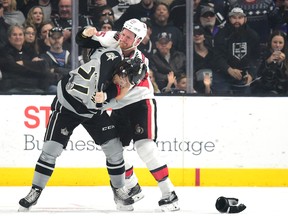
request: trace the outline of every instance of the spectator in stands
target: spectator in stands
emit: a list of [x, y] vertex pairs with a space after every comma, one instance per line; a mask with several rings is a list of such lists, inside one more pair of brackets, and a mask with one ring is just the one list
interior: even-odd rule
[[170, 34], [173, 44], [173, 49], [184, 52], [185, 51], [184, 46], [184, 40], [182, 32], [176, 27], [174, 26], [172, 22], [169, 22], [169, 9], [168, 5], [162, 2], [161, 2], [156, 5], [155, 10], [154, 16], [152, 22], [152, 33], [151, 38], [154, 45], [157, 39], [157, 35], [162, 32], [166, 32]]
[[241, 8], [236, 7], [231, 10], [229, 14], [229, 21], [218, 33], [215, 38], [215, 56], [217, 64], [217, 71], [215, 70], [213, 74], [213, 93], [218, 94], [236, 94], [247, 95], [251, 93], [250, 84], [255, 77], [257, 65], [255, 65], [259, 56], [259, 38], [256, 32], [250, 28], [246, 23], [247, 19], [246, 15]]
[[37, 31], [34, 25], [26, 25], [24, 28], [24, 46], [31, 51], [28, 52], [35, 53], [34, 55], [37, 56], [39, 55], [39, 49], [36, 37]]
[[161, 90], [160, 92], [157, 82], [156, 84], [154, 73], [152, 69], [150, 67], [149, 69], [149, 77], [153, 86], [154, 90], [154, 94], [157, 93], [161, 93]]
[[288, 0], [282, 0], [284, 1], [280, 1], [284, 3], [280, 6], [279, 10], [279, 12], [281, 19], [281, 24], [280, 29], [287, 34], [288, 34]]
[[[67, 41], [71, 41], [72, 19], [72, 0], [59, 0], [59, 5], [58, 3], [59, 12], [58, 10], [59, 16], [56, 17], [52, 19], [54, 26], [59, 27], [61, 27], [63, 30], [64, 40]], [[88, 16], [80, 15], [79, 16], [79, 24], [78, 29], [83, 28], [86, 26], [93, 26], [93, 24], [91, 20]]]
[[4, 47], [8, 42], [7, 32], [9, 27], [9, 24], [6, 23], [3, 16], [4, 12], [4, 9], [2, 3], [0, 3], [0, 49]]
[[24, 28], [16, 24], [9, 27], [8, 32], [8, 36], [9, 44], [0, 51], [0, 68], [3, 77], [1, 81], [0, 87], [0, 91], [4, 92], [20, 94], [25, 94], [29, 93], [34, 94], [45, 93], [48, 84], [52, 77], [48, 74], [46, 64], [43, 60], [39, 58], [33, 53], [31, 53], [23, 46], [24, 42]]
[[30, 0], [25, 2], [27, 3], [23, 5], [20, 9], [23, 13], [26, 18], [29, 11], [32, 7], [38, 6], [42, 8], [43, 13], [44, 17], [44, 21], [51, 21], [51, 17], [54, 17], [58, 10], [58, 0]]
[[131, 5], [129, 7], [122, 15], [119, 19], [115, 21], [115, 30], [121, 30], [122, 27], [125, 21], [130, 20], [128, 19], [136, 18], [140, 20], [143, 17], [147, 17], [152, 18], [153, 15], [155, 10], [155, 1], [153, 0], [141, 0], [141, 2], [137, 4]]
[[134, 5], [140, 3], [141, 0], [119, 0], [115, 1], [111, 0], [110, 1], [108, 0], [108, 4], [112, 7], [114, 13], [115, 19], [116, 20], [118, 20], [123, 14], [130, 6], [130, 5]]
[[115, 19], [113, 10], [112, 9], [109, 5], [106, 5], [99, 8], [99, 13], [93, 15], [95, 16], [92, 17], [92, 21], [97, 30], [100, 30], [100, 25], [104, 20], [108, 20], [113, 23], [114, 23]]
[[28, 26], [34, 25], [36, 28], [37, 32], [36, 36], [38, 37], [36, 38], [40, 38], [40, 29], [44, 21], [44, 16], [42, 8], [39, 6], [33, 6], [29, 11], [27, 15], [27, 18], [25, 22], [25, 25], [30, 25]]
[[279, 8], [280, 10], [280, 6], [281, 8], [284, 4], [284, 1], [286, 0], [274, 0], [275, 4], [275, 6]]
[[157, 49], [156, 53], [151, 56], [150, 62], [150, 66], [151, 68], [154, 72], [155, 80], [158, 85], [161, 92], [163, 88], [167, 86], [168, 80], [168, 79], [167, 75], [172, 71], [176, 77], [177, 75], [181, 73], [185, 73], [186, 69], [186, 57], [184, 53], [172, 49], [173, 43], [170, 34], [166, 32], [162, 32], [158, 34], [158, 39], [156, 42], [156, 49]]
[[44, 21], [40, 28], [40, 38], [37, 39], [37, 43], [39, 48], [39, 52], [40, 54], [44, 53], [50, 49], [50, 43], [48, 38], [48, 34], [50, 30], [54, 27], [54, 24], [50, 21]]
[[[186, 33], [186, 0], [173, 0], [171, 4], [169, 6], [170, 14], [169, 18], [169, 22], [171, 21], [172, 23], [180, 29], [184, 37], [186, 36], [185, 31]], [[194, 2], [195, 4], [196, 0], [194, 0]], [[194, 9], [196, 8], [194, 4]], [[195, 23], [195, 19], [194, 17], [194, 21]]]
[[206, 41], [204, 30], [201, 25], [194, 25], [193, 31], [194, 55], [193, 53], [194, 60], [193, 58], [194, 65], [193, 69], [194, 69], [193, 77], [194, 85], [193, 85], [196, 92], [200, 94], [211, 94], [211, 89], [214, 64], [215, 64], [215, 58], [213, 49], [205, 44], [205, 39]]
[[[81, 14], [87, 14], [91, 16], [94, 16], [95, 14], [99, 14], [99, 12], [102, 8], [103, 7], [108, 5], [107, 2], [107, 0], [89, 0], [91, 1], [86, 1], [87, 7], [88, 8], [87, 12], [83, 10], [83, 13]], [[80, 7], [81, 10], [81, 5], [79, 5]], [[83, 5], [85, 5], [84, 3]]]
[[26, 42], [29, 43], [34, 43], [32, 42], [36, 41], [36, 29], [34, 25], [28, 25], [24, 27], [24, 39], [26, 44]]
[[104, 31], [104, 32], [108, 31], [112, 31], [114, 26], [114, 23], [108, 19], [103, 20], [100, 24], [100, 31]]
[[146, 17], [142, 17], [140, 21], [144, 22], [146, 24], [147, 28], [147, 33], [145, 37], [141, 42], [141, 43], [138, 47], [138, 48], [150, 61], [151, 56], [154, 52], [156, 48], [155, 47], [152, 42], [151, 38], [152, 30], [152, 24], [150, 18]]
[[[91, 23], [92, 21], [94, 28], [95, 26], [97, 30], [106, 31], [114, 29], [114, 22], [115, 20], [114, 13], [111, 7], [107, 4], [107, 0], [97, 0], [89, 2], [88, 1], [89, 9], [89, 14], [91, 18]], [[81, 53], [83, 61], [83, 63], [85, 63], [89, 61], [89, 53], [91, 49], [89, 48], [85, 48], [81, 47], [82, 52]]]
[[[216, 25], [224, 25], [225, 19], [225, 17], [223, 17], [223, 11], [226, 5], [224, 4], [226, 0], [222, 1], [222, 0], [219, 1], [215, 0], [193, 0], [193, 21], [195, 24], [199, 24], [201, 20], [199, 20], [201, 12], [202, 6], [209, 6], [213, 8], [214, 8], [215, 14], [219, 13], [219, 17], [217, 17], [217, 20]], [[170, 7], [170, 13], [169, 20], [173, 22], [175, 26], [176, 26], [180, 29], [184, 36], [186, 36], [186, 0], [173, 0], [169, 7]]]
[[99, 16], [100, 14], [99, 20], [100, 22], [106, 19], [108, 19], [113, 22], [115, 21], [114, 13], [112, 9], [109, 5], [105, 6], [104, 6], [100, 12]]
[[23, 25], [25, 21], [25, 18], [22, 12], [18, 10], [17, 9], [17, 5], [16, 0], [4, 0], [6, 1], [2, 1], [3, 9], [4, 7], [4, 12], [3, 16], [5, 21], [8, 25], [15, 25], [13, 24]]
[[[162, 90], [163, 94], [164, 93], [176, 94], [183, 93], [181, 94], [186, 93], [187, 89], [187, 78], [185, 73], [179, 73], [177, 77], [173, 74], [175, 73], [171, 71], [168, 75], [168, 81], [167, 86], [163, 89]], [[176, 87], [171, 87], [174, 86]]]
[[71, 69], [71, 64], [70, 53], [68, 50], [64, 50], [63, 47], [64, 37], [62, 28], [56, 27], [54, 27], [49, 31], [48, 38], [50, 45], [50, 50], [40, 56], [43, 60], [47, 62], [49, 69], [49, 71], [55, 75], [54, 83], [51, 83], [48, 88], [48, 93], [56, 94], [57, 90], [57, 85], [58, 81], [68, 74]]
[[227, 2], [229, 7], [228, 11], [235, 7], [239, 7], [242, 8], [247, 17], [247, 23], [250, 27], [251, 28], [256, 31], [260, 38], [260, 41], [261, 47], [266, 47], [271, 31], [279, 27], [281, 20], [278, 7], [276, 7], [274, 0], [256, 0], [258, 1], [250, 0], [228, 0]]
[[216, 16], [215, 12], [214, 7], [210, 6], [202, 6], [201, 8], [199, 21], [200, 19], [200, 25], [203, 27], [204, 31], [205, 38], [205, 42], [208, 46], [213, 47], [214, 45], [214, 38], [217, 33], [218, 33], [219, 29], [219, 28], [216, 24]]
[[287, 39], [286, 34], [281, 31], [276, 30], [271, 34], [267, 49], [264, 56], [262, 63], [260, 66], [257, 74], [260, 79], [256, 82], [255, 91], [254, 93], [258, 94], [271, 95], [282, 95], [287, 94], [288, 86], [288, 70], [287, 47]]

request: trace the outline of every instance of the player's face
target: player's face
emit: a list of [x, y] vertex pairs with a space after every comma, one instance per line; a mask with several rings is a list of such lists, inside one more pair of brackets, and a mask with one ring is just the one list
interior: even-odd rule
[[123, 29], [120, 34], [119, 41], [119, 45], [122, 50], [124, 50], [128, 49], [132, 47], [135, 39], [135, 34], [132, 32], [126, 29]]
[[113, 77], [113, 83], [120, 86], [121, 87], [122, 87], [126, 86], [129, 81], [127, 75], [126, 77], [122, 77], [117, 74], [116, 73]]

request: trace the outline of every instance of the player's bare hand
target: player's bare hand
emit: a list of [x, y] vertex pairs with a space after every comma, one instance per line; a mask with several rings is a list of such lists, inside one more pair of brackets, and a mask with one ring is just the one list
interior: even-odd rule
[[99, 92], [96, 92], [95, 96], [94, 97], [96, 103], [104, 103], [105, 99], [105, 95], [103, 91]]
[[87, 37], [91, 37], [97, 33], [97, 31], [95, 27], [89, 26], [87, 27], [86, 27], [82, 34]]

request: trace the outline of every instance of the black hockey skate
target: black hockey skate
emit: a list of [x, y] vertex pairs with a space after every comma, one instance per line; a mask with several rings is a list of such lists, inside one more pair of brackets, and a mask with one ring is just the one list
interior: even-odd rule
[[117, 206], [118, 211], [119, 210], [126, 211], [133, 211], [134, 209], [132, 205], [134, 202], [133, 198], [129, 195], [129, 191], [125, 186], [121, 188], [114, 188], [112, 184], [110, 182], [113, 192], [114, 196], [114, 200]]
[[172, 191], [169, 196], [170, 197], [165, 198], [162, 198], [158, 203], [161, 208], [161, 210], [165, 212], [170, 211], [176, 211], [180, 210], [180, 208], [178, 204], [178, 198], [175, 192], [176, 191]]
[[129, 197], [130, 195], [133, 199], [135, 203], [136, 202], [142, 199], [143, 197], [144, 199], [144, 193], [143, 195], [142, 190], [139, 184], [137, 183], [135, 186], [130, 189], [129, 190]]
[[30, 191], [26, 197], [21, 199], [19, 202], [20, 206], [19, 210], [17, 211], [29, 211], [30, 207], [34, 205], [36, 205], [37, 201], [41, 194], [42, 190], [43, 189], [38, 188], [34, 188], [32, 187]]

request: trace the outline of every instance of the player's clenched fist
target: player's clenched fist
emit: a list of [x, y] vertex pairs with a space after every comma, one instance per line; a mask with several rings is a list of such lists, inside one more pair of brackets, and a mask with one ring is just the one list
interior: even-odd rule
[[87, 37], [91, 37], [97, 33], [97, 31], [95, 27], [89, 26], [87, 27], [86, 27], [82, 34]]
[[96, 103], [103, 103], [106, 99], [106, 94], [102, 91], [100, 92], [96, 92], [95, 96], [94, 97]]

